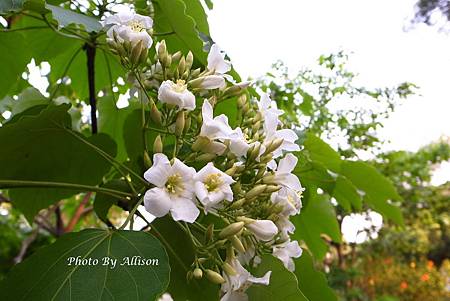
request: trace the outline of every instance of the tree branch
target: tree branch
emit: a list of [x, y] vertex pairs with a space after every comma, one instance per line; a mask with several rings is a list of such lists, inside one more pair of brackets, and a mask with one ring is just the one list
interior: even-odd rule
[[86, 43], [85, 46], [87, 58], [88, 83], [89, 89], [89, 101], [91, 108], [91, 113], [92, 133], [95, 134], [98, 132], [97, 125], [97, 114], [96, 101], [95, 78], [95, 63], [96, 47]]
[[88, 203], [92, 194], [92, 192], [87, 192], [78, 206], [67, 226], [65, 227], [64, 232], [71, 232], [76, 225], [79, 220], [83, 215], [85, 212], [85, 207]]

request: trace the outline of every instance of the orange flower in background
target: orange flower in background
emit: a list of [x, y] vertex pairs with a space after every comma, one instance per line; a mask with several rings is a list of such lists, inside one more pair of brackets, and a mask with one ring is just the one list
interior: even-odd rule
[[430, 275], [427, 273], [426, 273], [421, 276], [421, 280], [424, 281], [424, 282], [429, 280], [430, 279]]
[[410, 267], [414, 269], [416, 267], [416, 263], [415, 262], [411, 262], [410, 265]]
[[429, 270], [433, 269], [434, 265], [434, 262], [430, 260], [427, 261], [427, 266], [428, 270]]
[[408, 283], [406, 281], [402, 281], [400, 284], [400, 289], [403, 290], [407, 289], [408, 287]]

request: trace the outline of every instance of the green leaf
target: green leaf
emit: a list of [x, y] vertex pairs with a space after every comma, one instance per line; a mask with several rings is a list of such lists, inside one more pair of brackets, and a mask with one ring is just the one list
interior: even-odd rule
[[[0, 285], [3, 300], [30, 300], [37, 301], [60, 300], [137, 300], [155, 300], [160, 294], [164, 292], [168, 284], [170, 269], [166, 252], [160, 242], [147, 232], [115, 231], [95, 229], [88, 229], [80, 232], [66, 234], [60, 238], [53, 244], [39, 250], [20, 264], [13, 268], [9, 275]], [[146, 259], [158, 259], [158, 265], [121, 265], [125, 257], [131, 259], [134, 256], [139, 256]], [[69, 265], [69, 257], [79, 257], [83, 259], [97, 259], [98, 263], [94, 265]], [[103, 258], [118, 259], [115, 268], [103, 264]]]
[[156, 33], [166, 33], [173, 32], [173, 34], [166, 35], [164, 38], [166, 40], [168, 49], [172, 52], [175, 52], [179, 50], [186, 54], [190, 50], [193, 54], [196, 61], [203, 65], [206, 65], [207, 54], [203, 50], [203, 43], [196, 28], [196, 24], [193, 18], [186, 14], [186, 4], [181, 0], [155, 0], [153, 2], [155, 11], [154, 28]]
[[357, 188], [365, 192], [364, 201], [368, 202], [373, 208], [375, 210], [379, 212], [386, 217], [391, 219], [398, 224], [403, 224], [403, 220], [400, 208], [387, 202], [390, 201], [400, 201], [401, 198], [390, 180], [385, 177], [372, 166], [366, 163], [359, 161], [354, 162], [352, 161], [343, 161], [342, 166], [341, 173], [347, 177]]
[[66, 27], [71, 24], [83, 25], [87, 32], [98, 32], [102, 30], [102, 26], [98, 20], [92, 17], [74, 12], [74, 11], [49, 4], [46, 4], [45, 7], [50, 10], [51, 10], [53, 18], [58, 21], [59, 27]]
[[356, 188], [347, 178], [339, 175], [336, 180], [334, 188], [331, 194], [344, 209], [348, 212], [350, 212], [352, 207], [359, 212], [362, 208], [362, 201], [361, 197]]
[[122, 162], [127, 159], [127, 155], [125, 145], [125, 141], [123, 133], [124, 124], [126, 119], [130, 113], [136, 109], [139, 105], [137, 101], [130, 101], [129, 107], [118, 109], [114, 100], [111, 96], [100, 98], [98, 100], [98, 108], [99, 116], [98, 120], [99, 132], [107, 134], [114, 139], [117, 144], [118, 148], [116, 159]]
[[[89, 146], [75, 137], [80, 134], [71, 131], [71, 119], [67, 111], [70, 105], [65, 104], [58, 106], [51, 106], [34, 116], [26, 116], [11, 124], [7, 124], [0, 128], [0, 139], [3, 145], [0, 149], [0, 180], [9, 180], [48, 181], [90, 185], [96, 185], [100, 183], [103, 177], [111, 167], [111, 164]], [[10, 190], [10, 196], [15, 206], [23, 212], [30, 222], [34, 216], [40, 209], [45, 208], [59, 200], [66, 198], [78, 192], [77, 190], [73, 190], [50, 188], [20, 188]], [[114, 142], [106, 134], [99, 134], [84, 139], [97, 147], [114, 156], [116, 147]]]
[[25, 71], [27, 63], [29, 63], [29, 49], [24, 37], [20, 32], [10, 32], [6, 33], [0, 33], [0, 65], [3, 71], [5, 70], [2, 75], [2, 79], [0, 81], [0, 98], [3, 98], [12, 89], [14, 85], [19, 79], [23, 71]]
[[314, 264], [313, 259], [307, 250], [304, 250], [301, 257], [295, 260], [295, 274], [297, 277], [299, 287], [308, 300], [313, 301], [336, 301], [337, 297], [333, 291], [329, 286], [326, 278], [324, 274], [318, 271], [314, 268]]
[[17, 100], [13, 100], [12, 110], [12, 114], [15, 115], [20, 113], [34, 106], [43, 105], [47, 105], [50, 103], [49, 102], [37, 89], [33, 87], [28, 87], [30, 88], [27, 88], [19, 94]]
[[307, 138], [304, 142], [305, 149], [309, 151], [310, 156], [313, 161], [317, 161], [321, 163], [328, 169], [332, 171], [337, 173], [340, 171], [340, 167], [341, 161], [339, 153], [337, 152], [331, 147], [326, 143], [319, 138], [311, 134], [307, 134]]
[[272, 271], [269, 285], [253, 285], [245, 292], [249, 295], [249, 300], [268, 301], [309, 301], [299, 289], [297, 280], [294, 274], [286, 269], [280, 260], [270, 255], [265, 255], [261, 257], [262, 261], [255, 269], [251, 270], [252, 274], [257, 277], [262, 277], [267, 271]]
[[209, 36], [210, 34], [209, 30], [209, 26], [207, 18], [207, 15], [200, 1], [198, 0], [183, 0], [184, 3], [186, 7], [186, 14], [192, 17], [195, 21], [197, 30], [202, 33]]
[[335, 211], [328, 198], [326, 195], [321, 195], [311, 194], [310, 199], [299, 215], [293, 217], [291, 221], [295, 224], [296, 230], [293, 237], [297, 240], [304, 240], [310, 250], [318, 260], [322, 260], [324, 257], [328, 249], [327, 245], [321, 237], [322, 233], [330, 237], [334, 242], [341, 242], [341, 235], [339, 225], [337, 221]]
[[[119, 198], [106, 194], [98, 192], [100, 193], [96, 193], [93, 206], [95, 212], [100, 219], [106, 223], [108, 223], [108, 213], [110, 209], [113, 205], [118, 205], [122, 201], [126, 201], [122, 198]], [[119, 179], [114, 179], [101, 186], [103, 187], [125, 192], [130, 192], [130, 188], [125, 180]]]
[[5, 13], [19, 10], [22, 8], [24, 0], [3, 0], [1, 1], [0, 2], [0, 13]]
[[[52, 66], [52, 72], [54, 67], [52, 61], [61, 54], [70, 50], [74, 44], [79, 44], [79, 41], [55, 33], [52, 29], [47, 27], [48, 28], [41, 28], [29, 29], [22, 31], [29, 49], [28, 54], [28, 61], [33, 57], [38, 65], [43, 61], [48, 61]], [[44, 21], [25, 16], [21, 16], [19, 20], [13, 24], [13, 29], [48, 26]]]
[[219, 292], [219, 286], [212, 283], [205, 279], [187, 281], [186, 276], [191, 267], [191, 265], [195, 258], [194, 248], [191, 240], [170, 217], [157, 218], [152, 224], [152, 233], [162, 241], [169, 255], [171, 270], [169, 286], [167, 290], [175, 301], [203, 301], [207, 300], [209, 301], [218, 300]]

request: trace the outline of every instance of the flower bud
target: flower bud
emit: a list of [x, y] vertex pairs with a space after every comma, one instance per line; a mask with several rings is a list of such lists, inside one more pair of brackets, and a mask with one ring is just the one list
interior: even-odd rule
[[158, 58], [162, 65], [164, 66], [165, 61], [166, 63], [166, 58], [168, 54], [167, 51], [165, 40], [164, 40], [160, 42], [157, 50]]
[[146, 168], [150, 168], [152, 165], [152, 161], [148, 153], [146, 152], [148, 151], [144, 151], [143, 160], [144, 158], [144, 164]]
[[161, 113], [160, 112], [156, 106], [156, 104], [152, 103], [150, 113], [151, 120], [157, 125], [161, 125], [162, 123]]
[[268, 241], [272, 239], [278, 232], [278, 229], [276, 225], [270, 220], [254, 220], [256, 221], [246, 224], [246, 228], [255, 235], [256, 238], [263, 241]]
[[185, 123], [184, 132], [186, 133], [189, 129], [191, 125], [191, 120], [192, 120], [190, 116], [186, 118]]
[[232, 245], [237, 251], [241, 253], [245, 253], [245, 249], [240, 239], [235, 235], [234, 235], [229, 238], [232, 244]]
[[281, 186], [273, 185], [268, 185], [265, 191], [267, 193], [272, 193], [280, 190], [281, 188]]
[[179, 61], [182, 55], [181, 51], [177, 51], [176, 53], [172, 55], [172, 61]]
[[199, 136], [193, 144], [192, 146], [192, 150], [197, 151], [199, 151], [205, 148], [210, 142], [209, 138], [201, 136]]
[[241, 109], [244, 107], [247, 101], [247, 96], [244, 94], [240, 96], [239, 97], [237, 101], [238, 108]]
[[267, 187], [267, 185], [265, 184], [261, 184], [256, 186], [246, 193], [245, 198], [249, 199], [253, 197], [255, 197], [259, 195], [264, 192]]
[[185, 67], [186, 69], [190, 69], [192, 67], [194, 58], [192, 53], [193, 52], [189, 51], [186, 57], [186, 65]]
[[206, 232], [205, 233], [205, 238], [206, 242], [208, 242], [212, 240], [213, 236], [214, 228], [214, 224], [210, 224], [208, 227]]
[[230, 176], [234, 176], [236, 173], [237, 169], [236, 165], [233, 165], [233, 166], [225, 171], [226, 174]]
[[242, 189], [241, 186], [240, 182], [237, 182], [232, 185], [232, 189], [233, 193], [237, 193], [236, 194], [240, 192], [241, 192]]
[[243, 216], [240, 216], [236, 218], [238, 219], [236, 220], [244, 222], [246, 224], [252, 223], [256, 221], [254, 219]]
[[221, 284], [225, 282], [225, 279], [218, 273], [209, 269], [206, 269], [205, 271], [207, 279], [213, 283], [216, 284]]
[[153, 153], [162, 153], [163, 151], [163, 145], [162, 140], [159, 134], [155, 139], [153, 146]]
[[240, 199], [234, 202], [230, 205], [230, 208], [234, 209], [238, 209], [242, 207], [245, 204], [246, 200], [247, 199], [243, 198], [241, 199]]
[[233, 276], [237, 274], [236, 271], [229, 263], [225, 262], [224, 262], [222, 266], [223, 271], [230, 276]]
[[253, 160], [257, 158], [259, 155], [261, 147], [261, 144], [256, 144], [252, 151], [251, 152], [249, 158], [248, 156], [249, 160]]
[[138, 64], [145, 64], [147, 60], [148, 56], [148, 49], [147, 47], [143, 47], [141, 52]]
[[214, 158], [215, 160], [216, 155], [214, 154], [209, 153], [205, 153], [205, 154], [200, 155], [197, 157], [196, 157], [195, 161], [202, 162], [208, 161], [209, 162], [213, 160]]
[[181, 112], [178, 112], [176, 121], [175, 126], [175, 135], [180, 137], [183, 132], [185, 125], [185, 116], [184, 111], [179, 111]]
[[201, 269], [199, 268], [195, 268], [192, 274], [195, 279], [201, 279], [203, 275], [203, 273]]
[[194, 78], [198, 77], [201, 72], [201, 69], [199, 68], [196, 69], [191, 72], [191, 77]]
[[132, 47], [130, 56], [130, 60], [133, 65], [134, 66], [135, 66], [139, 65], [140, 61], [140, 56], [143, 49], [143, 42], [141, 39], [137, 44]]
[[282, 138], [279, 138], [275, 139], [271, 142], [269, 144], [266, 149], [265, 154], [270, 153], [271, 153], [280, 147], [283, 142], [283, 140]]
[[180, 61], [179, 61], [177, 69], [180, 75], [181, 73], [181, 75], [185, 72], [186, 66], [186, 61], [184, 56], [182, 57], [181, 57]]
[[244, 222], [236, 222], [234, 223], [233, 223], [224, 228], [219, 234], [219, 238], [225, 238], [234, 235], [238, 233], [242, 230], [244, 226]]

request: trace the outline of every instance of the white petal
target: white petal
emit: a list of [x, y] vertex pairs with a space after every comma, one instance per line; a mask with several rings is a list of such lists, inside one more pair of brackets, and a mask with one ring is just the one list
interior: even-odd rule
[[248, 280], [248, 281], [253, 283], [256, 284], [268, 285], [270, 281], [271, 271], [269, 271], [262, 277], [258, 278], [251, 275], [250, 276]]
[[169, 161], [166, 155], [159, 153], [153, 155], [153, 166], [147, 170], [144, 174], [144, 178], [149, 182], [153, 184], [158, 187], [163, 187], [165, 184], [171, 170], [171, 166]]
[[207, 58], [208, 64], [208, 70], [214, 70], [215, 72], [216, 73], [223, 74], [231, 70], [231, 63], [228, 61], [224, 59], [225, 55], [215, 43], [211, 47], [210, 51]]
[[201, 84], [200, 83], [200, 88], [205, 89], [213, 89], [222, 88], [226, 86], [225, 80], [224, 80], [223, 76], [219, 75], [207, 75], [209, 76], [205, 76]]
[[268, 241], [272, 239], [278, 232], [278, 228], [277, 227], [273, 222], [274, 221], [266, 220], [257, 220], [253, 222], [246, 225], [246, 228], [254, 234], [257, 239], [264, 241]]
[[152, 188], [145, 193], [144, 198], [144, 205], [147, 211], [157, 217], [161, 217], [167, 214], [172, 206], [172, 202], [169, 197], [168, 193], [162, 188]]
[[292, 172], [297, 164], [298, 160], [298, 158], [292, 154], [287, 154], [284, 158], [280, 160], [277, 170], [278, 172], [283, 173], [288, 173]]
[[181, 198], [176, 198], [174, 199], [173, 200], [173, 205], [170, 211], [174, 220], [177, 221], [179, 220], [188, 222], [189, 223], [193, 223], [197, 218], [200, 212], [199, 210], [191, 199]]
[[296, 175], [292, 174], [289, 174], [284, 176], [284, 180], [283, 183], [279, 183], [287, 187], [296, 191], [301, 191], [302, 189], [302, 187], [300, 181]]

